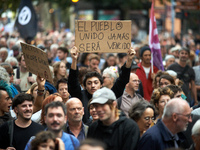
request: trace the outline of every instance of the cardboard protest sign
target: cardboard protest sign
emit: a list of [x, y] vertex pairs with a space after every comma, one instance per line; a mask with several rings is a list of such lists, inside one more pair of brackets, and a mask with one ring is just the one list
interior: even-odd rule
[[118, 21], [98, 20], [92, 20], [88, 21], [78, 20], [75, 23], [75, 44], [78, 49], [78, 51], [84, 53], [105, 52], [109, 52], [113, 53], [122, 52], [126, 53], [131, 46], [131, 21], [124, 21], [118, 20]]
[[50, 82], [53, 83], [53, 80], [50, 72], [48, 60], [47, 54], [43, 51], [38, 48], [25, 43], [23, 43], [21, 42], [22, 51], [23, 53], [27, 68], [29, 72], [30, 72], [46, 79]]

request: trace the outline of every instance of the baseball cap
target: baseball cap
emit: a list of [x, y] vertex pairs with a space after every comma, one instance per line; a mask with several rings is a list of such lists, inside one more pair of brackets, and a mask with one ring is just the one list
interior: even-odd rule
[[99, 89], [93, 93], [92, 100], [90, 103], [91, 104], [96, 103], [100, 104], [104, 104], [109, 100], [115, 100], [116, 102], [116, 97], [113, 91], [108, 88], [104, 87], [100, 89]]
[[133, 60], [131, 66], [131, 70], [134, 69], [140, 68], [139, 67], [136, 62], [136, 61]]

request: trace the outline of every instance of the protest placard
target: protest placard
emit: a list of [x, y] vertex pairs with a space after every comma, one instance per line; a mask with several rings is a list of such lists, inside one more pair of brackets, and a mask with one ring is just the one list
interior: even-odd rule
[[23, 53], [26, 65], [28, 71], [34, 74], [39, 75], [39, 76], [44, 78], [50, 82], [53, 83], [53, 80], [50, 72], [48, 60], [47, 54], [43, 51], [38, 48], [25, 43], [23, 43], [21, 42], [22, 51]]
[[127, 20], [128, 21], [124, 21], [118, 20], [119, 21], [103, 20], [89, 20], [91, 21], [76, 20], [75, 25], [75, 44], [78, 49], [79, 52], [86, 53], [92, 53], [99, 52], [103, 53], [106, 52], [117, 53], [122, 52], [126, 53], [131, 46], [131, 21]]

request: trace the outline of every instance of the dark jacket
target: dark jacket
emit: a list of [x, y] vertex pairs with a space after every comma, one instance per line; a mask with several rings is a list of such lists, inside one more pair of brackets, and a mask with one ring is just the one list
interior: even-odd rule
[[[88, 109], [88, 103], [89, 101], [92, 97], [93, 96], [86, 91], [88, 90], [81, 90], [80, 84], [78, 80], [78, 69], [76, 70], [70, 69], [70, 71], [68, 81], [69, 92], [71, 96], [71, 97], [75, 97], [79, 98], [82, 102], [84, 107], [84, 111], [83, 122], [86, 123], [89, 118], [90, 115]], [[121, 72], [119, 77], [116, 81], [111, 90], [115, 93], [117, 99], [118, 98], [123, 94], [124, 89], [126, 85], [129, 81], [130, 73], [130, 68], [126, 68], [125, 65], [121, 67], [122, 72]]]
[[[138, 145], [138, 150], [164, 150], [166, 149], [175, 147], [174, 142], [172, 137], [166, 129], [160, 119], [159, 119], [156, 125], [155, 125], [146, 131], [141, 138]], [[177, 142], [178, 146], [183, 141], [179, 135], [179, 140]]]
[[108, 126], [103, 125], [101, 121], [99, 120], [95, 122], [89, 127], [88, 134], [88, 138], [92, 138], [97, 139], [106, 143], [107, 145], [107, 149], [110, 150], [135, 150], [140, 137], [140, 133], [139, 128], [135, 121], [134, 121], [123, 116], [124, 117], [120, 117], [119, 120], [115, 121], [112, 125]]

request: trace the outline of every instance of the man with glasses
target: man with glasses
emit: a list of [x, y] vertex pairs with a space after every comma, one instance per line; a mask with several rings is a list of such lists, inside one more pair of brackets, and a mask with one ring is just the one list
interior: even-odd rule
[[131, 106], [135, 103], [142, 100], [144, 98], [141, 95], [136, 93], [137, 90], [138, 92], [139, 85], [141, 82], [138, 77], [135, 73], [131, 73], [130, 76], [129, 83], [126, 84], [125, 90], [122, 96], [118, 100], [118, 108], [122, 110], [128, 118], [128, 112]]
[[188, 124], [192, 122], [190, 105], [189, 107], [188, 102], [179, 98], [174, 98], [167, 103], [164, 109], [162, 119], [158, 120], [157, 124], [152, 127], [146, 131], [142, 137], [139, 142], [138, 149], [139, 150], [163, 150], [169, 148], [177, 148], [181, 145], [180, 144], [185, 140], [181, 138], [184, 136], [180, 136], [179, 132], [186, 131]]

